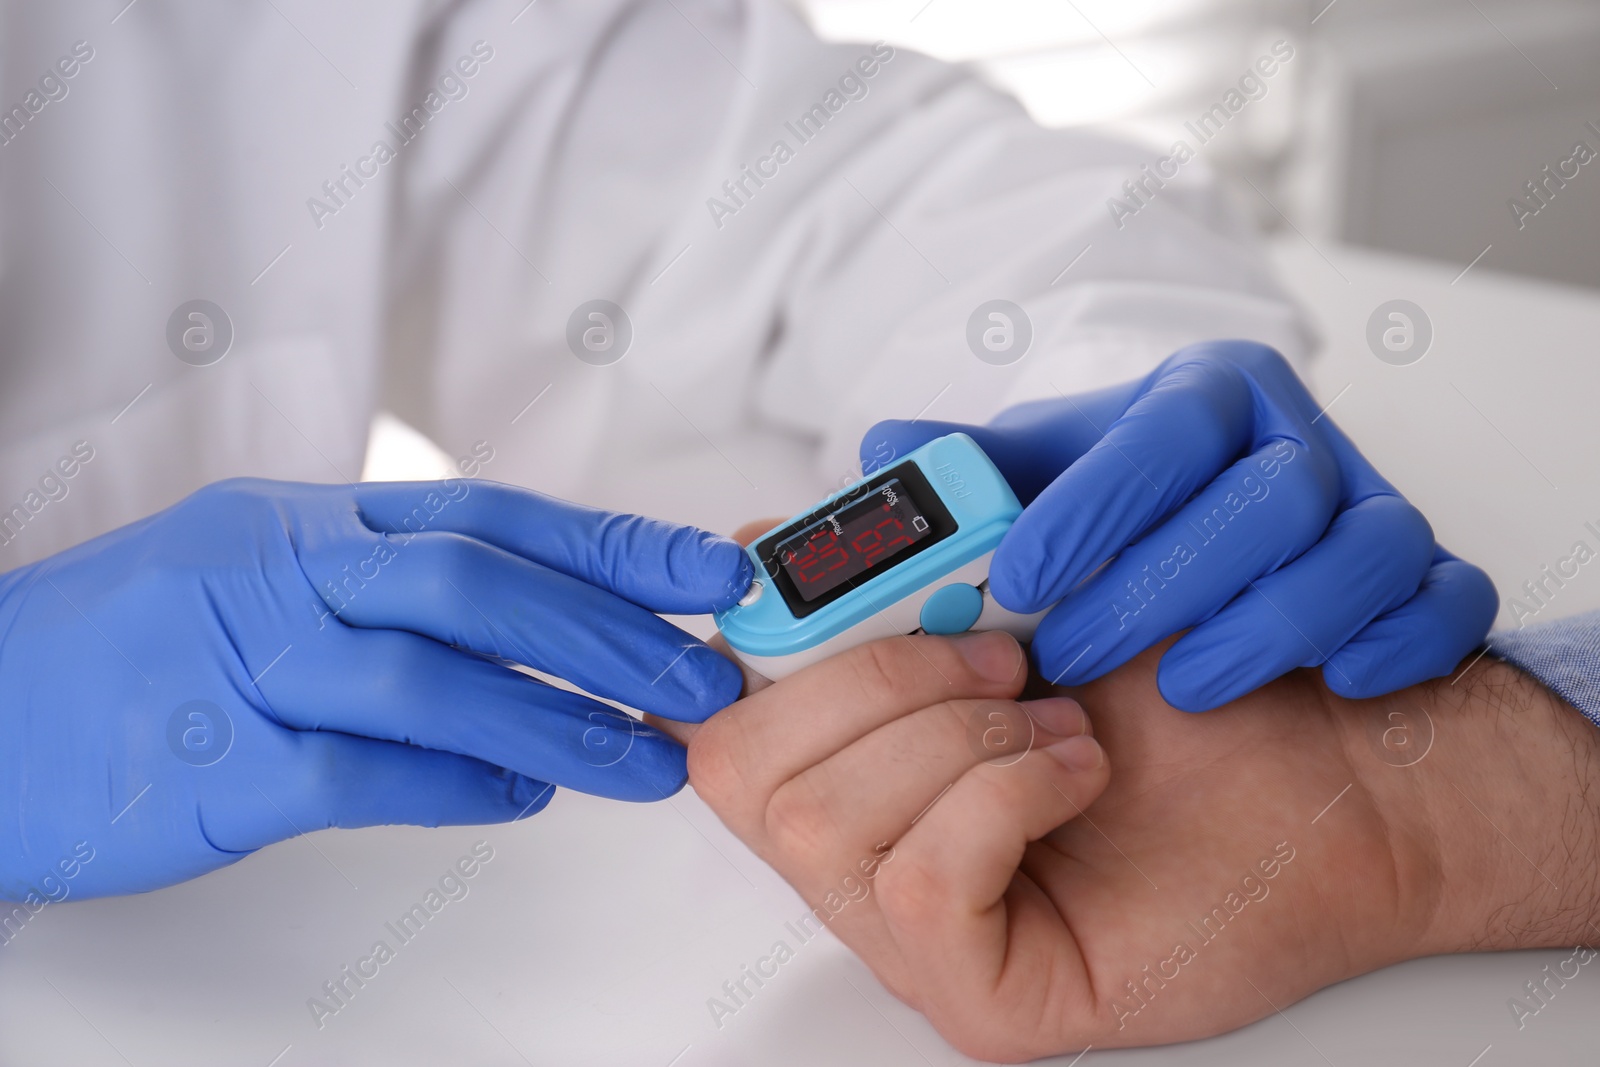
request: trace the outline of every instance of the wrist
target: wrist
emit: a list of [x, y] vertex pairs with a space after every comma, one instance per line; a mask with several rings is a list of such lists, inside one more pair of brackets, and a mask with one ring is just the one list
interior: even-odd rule
[[1528, 674], [1486, 656], [1462, 673], [1353, 706], [1358, 713], [1347, 717], [1346, 743], [1360, 783], [1374, 797], [1395, 852], [1402, 925], [1409, 935], [1397, 944], [1405, 957], [1452, 952], [1564, 946], [1591, 942], [1600, 931], [1595, 870], [1600, 854], [1600, 731]]

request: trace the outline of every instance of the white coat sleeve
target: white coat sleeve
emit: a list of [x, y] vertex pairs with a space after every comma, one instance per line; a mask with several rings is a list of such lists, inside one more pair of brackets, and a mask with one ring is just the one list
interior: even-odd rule
[[[727, 112], [732, 126], [721, 140], [725, 184], [706, 197], [707, 242], [725, 241], [764, 264], [746, 267], [747, 298], [771, 300], [773, 331], [752, 391], [759, 418], [821, 438], [820, 464], [830, 472], [849, 464], [863, 431], [880, 418], [928, 417], [982, 422], [1016, 401], [1085, 390], [1138, 376], [1185, 343], [1225, 337], [1260, 339], [1299, 361], [1311, 346], [1301, 315], [1275, 284], [1265, 257], [1201, 158], [1166, 166], [1177, 175], [1158, 184], [1141, 169], [1166, 154], [1086, 133], [1043, 130], [1011, 99], [962, 70], [887, 45], [821, 45], [790, 13], [751, 3], [743, 38], [729, 57], [761, 87], [730, 79], [740, 101]], [[1022, 307], [1034, 334], [1026, 355], [1009, 366], [981, 361], [969, 345], [968, 322], [979, 305], [998, 298]], [[1139, 200], [1129, 199], [1124, 182], [1144, 182]]]
[[[1299, 315], [1199, 157], [1114, 220], [1107, 202], [1163, 154], [1103, 137], [1038, 127], [1014, 101], [965, 70], [880, 44], [825, 44], [777, 0], [592, 0], [531, 6], [511, 25], [494, 5], [462, 5], [421, 72], [430, 74], [475, 48], [494, 50], [463, 100], [447, 104], [384, 179], [399, 198], [389, 283], [394, 293], [386, 404], [457, 454], [482, 437], [498, 448], [493, 476], [614, 505], [639, 500], [635, 483], [734, 480], [742, 516], [792, 507], [799, 493], [758, 496], [803, 454], [814, 464], [810, 491], [846, 476], [866, 428], [887, 417], [984, 421], [1013, 403], [1134, 379], [1187, 342], [1233, 336], [1265, 341], [1297, 359], [1310, 347]], [[981, 361], [968, 345], [968, 322], [979, 305], [999, 298], [1023, 308], [1034, 334], [1025, 356], [1007, 366]], [[573, 347], [595, 298], [622, 308], [630, 325], [625, 359], [595, 360]], [[666, 473], [669, 458], [698, 450], [710, 456], [703, 473]], [[795, 449], [770, 460], [749, 450], [776, 440]]]

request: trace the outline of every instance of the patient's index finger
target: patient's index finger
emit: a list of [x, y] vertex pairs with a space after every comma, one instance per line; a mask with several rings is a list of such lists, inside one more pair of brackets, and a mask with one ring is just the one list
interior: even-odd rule
[[616, 594], [653, 611], [672, 614], [702, 614], [732, 606], [748, 588], [754, 569], [748, 557], [732, 539], [700, 529], [637, 515], [610, 512], [565, 501], [516, 486], [481, 480], [452, 479], [436, 483], [373, 483], [356, 486], [356, 498], [364, 523], [382, 533], [451, 532], [471, 537]]

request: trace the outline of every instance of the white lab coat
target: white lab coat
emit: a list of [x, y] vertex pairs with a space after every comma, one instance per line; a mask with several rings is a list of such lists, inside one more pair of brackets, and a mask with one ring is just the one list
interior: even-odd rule
[[[493, 449], [480, 474], [578, 499], [720, 526], [795, 509], [848, 474], [862, 430], [886, 416], [984, 420], [1011, 402], [1126, 380], [1191, 340], [1253, 336], [1298, 357], [1309, 347], [1302, 322], [1199, 160], [1118, 228], [1106, 203], [1161, 152], [1033, 125], [1015, 102], [960, 70], [899, 50], [863, 79], [855, 66], [874, 46], [819, 44], [794, 13], [768, 0], [358, 0], [333, 6], [308, 0], [106, 0], [92, 5], [8, 4], [0, 18], [0, 108], [29, 111], [0, 150], [0, 509], [44, 501], [0, 551], [3, 570], [165, 507], [208, 481], [240, 474], [322, 481], [358, 478], [373, 413], [389, 408], [456, 455]], [[980, 362], [966, 346], [967, 316], [992, 297], [1021, 304], [1036, 330], [1029, 355], [1006, 368]], [[199, 296], [226, 310], [237, 336], [221, 363], [190, 367], [169, 351], [165, 327], [174, 307]], [[612, 366], [586, 365], [566, 345], [568, 315], [594, 297], [622, 305], [634, 326], [631, 350]], [[35, 114], [27, 92], [82, 40], [94, 53]], [[94, 451], [54, 501], [37, 483], [82, 440]], [[842, 100], [804, 144], [787, 122]], [[403, 145], [392, 129], [417, 105], [428, 114], [420, 133]], [[735, 200], [723, 189], [749, 165], [770, 175]], [[381, 165], [371, 153], [381, 140], [396, 154]]]

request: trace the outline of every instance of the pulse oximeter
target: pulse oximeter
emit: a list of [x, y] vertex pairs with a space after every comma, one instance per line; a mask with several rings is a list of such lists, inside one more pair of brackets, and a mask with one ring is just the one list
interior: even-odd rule
[[758, 538], [747, 550], [755, 564], [755, 580], [738, 604], [714, 617], [723, 637], [740, 660], [765, 677], [775, 680], [855, 645], [882, 638], [919, 633], [950, 635], [972, 630], [1002, 629], [1025, 641], [1045, 612], [1022, 616], [1003, 609], [988, 592], [987, 577], [993, 551], [1023, 508], [996, 466], [967, 434], [955, 433], [932, 440], [895, 463], [838, 491], [811, 509]]

